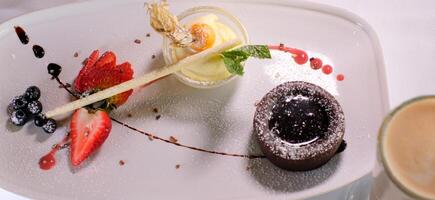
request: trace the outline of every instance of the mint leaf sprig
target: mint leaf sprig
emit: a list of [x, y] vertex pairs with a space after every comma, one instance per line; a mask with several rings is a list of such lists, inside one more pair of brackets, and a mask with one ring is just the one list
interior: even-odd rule
[[242, 63], [248, 59], [250, 57], [252, 57], [262, 59], [270, 59], [271, 55], [269, 49], [267, 45], [246, 45], [232, 50], [226, 51], [220, 54], [221, 57], [227, 69], [231, 74], [242, 75], [244, 74], [244, 69]]

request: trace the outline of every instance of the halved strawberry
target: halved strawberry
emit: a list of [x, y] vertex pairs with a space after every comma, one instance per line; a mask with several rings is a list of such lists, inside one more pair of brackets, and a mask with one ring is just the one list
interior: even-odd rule
[[99, 148], [104, 142], [109, 135], [112, 126], [110, 117], [107, 112], [99, 110], [94, 112], [90, 112], [84, 108], [76, 110], [72, 117], [70, 124], [71, 149], [70, 156], [71, 162], [73, 166], [79, 166], [83, 161], [89, 157], [89, 155]]
[[[81, 70], [74, 83], [74, 90], [79, 93], [91, 92], [90, 93], [108, 88], [121, 83], [129, 80], [133, 78], [133, 70], [130, 63], [126, 62], [120, 65], [116, 65], [116, 55], [112, 52], [105, 52], [99, 59], [99, 51], [95, 50], [90, 56], [87, 60], [85, 66]], [[110, 98], [106, 100], [109, 106], [108, 108], [112, 107], [117, 107], [121, 105], [126, 102], [128, 98], [131, 94], [133, 90], [129, 90], [129, 91], [119, 94]]]

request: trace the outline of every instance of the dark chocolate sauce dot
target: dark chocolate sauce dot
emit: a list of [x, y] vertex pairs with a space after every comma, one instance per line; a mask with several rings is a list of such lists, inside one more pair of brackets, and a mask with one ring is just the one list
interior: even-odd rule
[[43, 58], [45, 54], [45, 53], [44, 49], [40, 46], [38, 45], [34, 45], [33, 48], [32, 47], [35, 57], [39, 58]]
[[22, 28], [19, 26], [15, 26], [14, 29], [15, 27], [15, 31], [18, 37], [21, 42], [21, 43], [25, 45], [29, 43], [29, 39], [26, 33], [23, 28]]
[[48, 73], [54, 77], [59, 77], [57, 76], [61, 73], [62, 67], [59, 65], [54, 63], [50, 63], [47, 67]]
[[344, 140], [343, 139], [339, 147], [340, 148], [338, 148], [336, 153], [340, 153], [344, 151], [345, 150], [347, 146], [347, 142]]
[[318, 97], [309, 94], [303, 91], [297, 91], [296, 93], [285, 95], [279, 98], [276, 104], [272, 108], [271, 118], [269, 121], [269, 129], [277, 134], [281, 138], [291, 143], [301, 143], [306, 142], [320, 138], [326, 133], [329, 125], [329, 121], [328, 114], [320, 102]]

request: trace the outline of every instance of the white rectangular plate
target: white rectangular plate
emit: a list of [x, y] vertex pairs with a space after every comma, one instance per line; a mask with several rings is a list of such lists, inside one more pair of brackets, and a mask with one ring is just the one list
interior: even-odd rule
[[[8, 117], [6, 112], [0, 113], [0, 187], [24, 196], [39, 199], [281, 199], [306, 198], [333, 190], [358, 179], [371, 171], [375, 158], [375, 136], [379, 125], [388, 108], [384, 69], [380, 47], [373, 31], [364, 21], [350, 13], [332, 7], [300, 1], [170, 1], [170, 7], [175, 14], [193, 6], [210, 5], [221, 7], [236, 15], [246, 27], [253, 44], [276, 44], [283, 43], [289, 46], [321, 53], [329, 58], [333, 63], [335, 71], [345, 74], [346, 80], [336, 83], [339, 101], [344, 109], [346, 117], [346, 128], [345, 139], [348, 143], [348, 149], [321, 168], [308, 172], [289, 172], [278, 169], [264, 159], [255, 161], [232, 157], [227, 157], [194, 151], [148, 138], [132, 130], [114, 123], [110, 137], [98, 152], [81, 169], [71, 169], [66, 150], [57, 155], [58, 165], [50, 171], [41, 171], [38, 166], [38, 159], [49, 150], [50, 146], [63, 138], [68, 120], [50, 137], [31, 124], [17, 131], [7, 124]], [[0, 110], [4, 111], [11, 98], [21, 93], [30, 85], [38, 85], [43, 92], [42, 101], [46, 111], [71, 100], [68, 94], [54, 82], [46, 72], [47, 63], [54, 62], [64, 66], [60, 78], [71, 83], [81, 67], [81, 62], [95, 49], [102, 51], [111, 50], [117, 53], [118, 62], [129, 61], [133, 64], [137, 76], [163, 64], [161, 54], [162, 38], [151, 30], [142, 1], [120, 1], [111, 0], [87, 2], [63, 6], [28, 14], [9, 21], [0, 26], [0, 85], [1, 91]], [[252, 61], [247, 62], [246, 74], [230, 84], [214, 90], [198, 90], [183, 85], [171, 77], [146, 88], [136, 90], [129, 102], [114, 113], [115, 118], [139, 129], [151, 132], [164, 138], [176, 137], [181, 143], [213, 150], [238, 153], [258, 152], [255, 142], [251, 140], [254, 104], [267, 92], [279, 83], [268, 72], [275, 61]], [[14, 31], [15, 24], [24, 27], [30, 38], [30, 44], [25, 46], [20, 43]], [[46, 55], [43, 59], [35, 59], [31, 48], [34, 43], [45, 47]], [[162, 119], [156, 120], [152, 108], [158, 108]], [[119, 160], [125, 160], [125, 165], [119, 166]], [[141, 44], [134, 43], [134, 39], [141, 39]], [[74, 52], [80, 53], [78, 58], [73, 57]], [[157, 59], [151, 59], [153, 54], [157, 55]], [[151, 33], [151, 37], [146, 37], [146, 33]]]

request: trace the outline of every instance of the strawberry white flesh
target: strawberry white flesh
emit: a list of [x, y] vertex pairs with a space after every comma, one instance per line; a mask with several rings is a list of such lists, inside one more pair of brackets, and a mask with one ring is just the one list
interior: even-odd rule
[[102, 145], [109, 135], [112, 126], [110, 116], [104, 111], [99, 110], [93, 113], [88, 112], [88, 110], [84, 108], [79, 108], [81, 109], [76, 110], [72, 117], [70, 125], [71, 133], [71, 151], [70, 155], [72, 166], [78, 166], [86, 159], [96, 150]]

